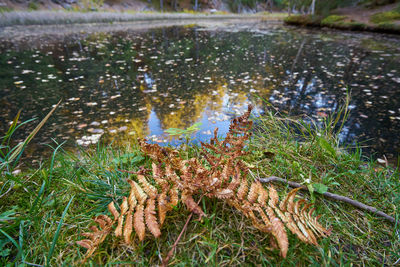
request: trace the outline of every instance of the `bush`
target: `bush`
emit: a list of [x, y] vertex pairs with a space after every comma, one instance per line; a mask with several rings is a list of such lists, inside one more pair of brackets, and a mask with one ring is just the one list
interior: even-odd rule
[[28, 9], [31, 10], [38, 10], [39, 8], [39, 7], [36, 2], [30, 2], [28, 5]]
[[5, 12], [9, 12], [13, 11], [13, 8], [12, 8], [5, 6], [0, 6], [0, 14]]

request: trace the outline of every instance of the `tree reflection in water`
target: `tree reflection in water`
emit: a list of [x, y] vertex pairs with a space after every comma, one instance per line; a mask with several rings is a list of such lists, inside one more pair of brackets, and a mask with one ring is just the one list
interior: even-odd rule
[[[45, 127], [27, 152], [36, 155], [53, 136], [57, 140], [70, 140], [67, 144], [71, 147], [96, 143], [100, 140], [107, 142], [122, 142], [137, 137], [151, 137], [154, 141], [163, 143], [168, 140], [162, 131], [168, 128], [185, 128], [197, 122], [202, 122], [202, 128], [195, 136], [196, 140], [206, 140], [215, 127], [219, 127], [222, 135], [228, 130], [229, 120], [246, 108], [252, 102], [261, 114], [267, 106], [261, 99], [268, 101], [285, 114], [307, 114], [317, 120], [336, 110], [347, 91], [351, 91], [351, 113], [341, 137], [344, 143], [352, 144], [356, 141], [362, 141], [380, 155], [394, 158], [399, 154], [400, 118], [400, 96], [396, 92], [400, 82], [400, 40], [396, 37], [368, 34], [350, 34], [294, 30], [283, 28], [264, 28], [233, 32], [202, 29], [191, 26], [154, 29], [142, 32], [97, 33], [83, 39], [68, 39], [64, 42], [43, 43], [38, 47], [29, 47], [29, 40], [20, 45], [1, 43], [0, 68], [0, 113], [1, 131], [5, 131], [8, 124], [19, 110], [23, 109], [22, 120], [42, 116], [60, 99], [65, 99], [57, 113]], [[24, 138], [27, 131], [33, 128], [33, 124], [15, 136], [15, 141]]]

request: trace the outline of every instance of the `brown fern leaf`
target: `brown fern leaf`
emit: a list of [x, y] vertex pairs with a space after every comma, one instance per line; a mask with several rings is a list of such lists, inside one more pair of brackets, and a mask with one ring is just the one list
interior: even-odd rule
[[248, 194], [247, 199], [250, 203], [255, 203], [258, 198], [259, 192], [258, 187], [259, 189], [259, 184], [258, 186], [257, 182], [253, 182], [255, 183], [252, 183]]
[[148, 182], [144, 175], [140, 175], [140, 174], [136, 176], [138, 180], [142, 186], [143, 191], [147, 194], [150, 198], [155, 199], [157, 195], [157, 189], [152, 185]]
[[[137, 200], [135, 196], [135, 191], [134, 186], [131, 182], [130, 184], [131, 188], [130, 193], [128, 199], [129, 210], [132, 211], [133, 209], [137, 204]], [[129, 180], [128, 181], [129, 183]]]
[[294, 200], [296, 194], [300, 189], [301, 188], [298, 188], [291, 190], [282, 203], [281, 201], [280, 208], [283, 211], [287, 211], [287, 210], [292, 213], [293, 212], [293, 208]]
[[155, 215], [156, 214], [155, 209], [155, 200], [153, 199], [148, 199], [145, 211], [145, 214], [146, 224], [149, 230], [153, 235], [154, 237], [158, 238], [161, 234], [160, 228]]
[[108, 208], [112, 215], [114, 216], [114, 220], [117, 220], [118, 216], [119, 218], [119, 213], [115, 207], [114, 204], [114, 202], [111, 202], [108, 204]]
[[252, 123], [249, 119], [252, 107], [250, 105], [248, 111], [241, 116], [233, 120], [226, 137], [223, 141], [218, 140], [218, 130], [214, 130], [214, 135], [209, 144], [202, 143], [202, 157], [186, 159], [180, 158], [178, 151], [153, 144], [148, 144], [143, 139], [139, 141], [142, 152], [152, 160], [152, 166], [151, 171], [142, 167], [133, 180], [129, 179], [130, 191], [128, 197], [123, 196], [121, 206], [115, 206], [114, 202], [109, 202], [108, 209], [114, 219], [102, 214], [93, 219], [96, 224], [90, 227], [90, 231], [82, 234], [86, 238], [76, 243], [87, 249], [84, 260], [88, 259], [105, 239], [109, 235], [113, 233], [116, 237], [123, 236], [124, 243], [128, 245], [132, 243], [131, 235], [134, 231], [140, 241], [144, 240], [147, 228], [152, 235], [157, 238], [161, 236], [161, 227], [164, 223], [168, 212], [181, 202], [190, 211], [202, 217], [206, 215], [199, 205], [194, 201], [193, 197], [199, 195], [219, 199], [231, 206], [249, 219], [254, 227], [262, 232], [271, 234], [271, 247], [278, 247], [283, 258], [287, 256], [289, 243], [286, 228], [298, 237], [302, 242], [317, 245], [317, 238], [329, 236], [331, 231], [324, 228], [313, 215], [315, 208], [304, 199], [296, 199], [297, 189], [290, 191], [285, 198], [281, 201], [276, 190], [272, 185], [265, 189], [259, 181], [252, 182], [248, 181], [249, 168], [241, 158], [247, 154], [244, 149], [251, 134]]
[[227, 199], [232, 197], [234, 193], [233, 190], [232, 190], [228, 188], [224, 188], [226, 189], [221, 189], [217, 190], [214, 194], [213, 192], [213, 196], [219, 199]]
[[147, 198], [148, 197], [147, 195], [141, 187], [135, 182], [131, 180], [128, 180], [128, 182], [131, 186], [131, 189], [134, 194], [135, 198], [139, 201], [139, 204], [143, 204]]
[[[302, 241], [306, 243], [312, 243], [309, 241], [311, 240], [307, 238], [298, 227], [293, 219], [291, 214], [287, 212], [285, 213], [280, 210], [280, 209], [275, 207], [274, 210], [278, 215], [278, 217], [282, 220], [286, 227]], [[316, 245], [318, 244], [313, 244]]]
[[177, 186], [175, 184], [170, 190], [168, 193], [169, 193], [170, 202], [169, 203], [171, 209], [176, 206], [178, 205], [179, 199], [179, 191]]
[[271, 184], [269, 187], [269, 200], [268, 205], [272, 207], [274, 207], [278, 204], [279, 200], [279, 197], [276, 190], [275, 189]]
[[282, 257], [286, 257], [288, 249], [289, 244], [287, 234], [284, 225], [281, 221], [281, 220], [276, 217], [274, 213], [272, 208], [268, 207], [266, 209], [269, 220], [271, 223], [272, 228], [271, 232], [274, 237], [276, 238]]
[[168, 199], [167, 192], [163, 190], [161, 194], [158, 195], [158, 200], [157, 198], [158, 204], [158, 208], [160, 225], [163, 225], [164, 222], [166, 217], [167, 212], [172, 209], [168, 204]]
[[252, 210], [251, 210], [247, 212], [248, 216], [252, 221], [253, 226], [262, 232], [266, 233], [270, 233], [272, 229], [272, 225], [267, 225], [259, 222], [259, 221]]
[[[111, 220], [108, 216], [104, 215], [100, 215], [93, 220], [100, 226], [101, 230], [100, 230], [95, 226], [91, 227], [92, 232], [81, 233], [83, 234], [81, 235], [90, 238], [75, 242], [79, 245], [87, 249], [86, 253], [84, 257], [81, 262], [84, 263], [88, 260], [97, 249], [104, 241], [108, 235], [112, 232], [112, 227], [116, 220]], [[109, 209], [111, 213], [111, 211], [109, 204]]]
[[121, 207], [121, 212], [119, 218], [118, 216], [118, 221], [117, 228], [115, 230], [115, 236], [120, 236], [122, 235], [122, 231], [124, 218], [125, 213], [129, 210], [127, 197], [124, 197], [120, 209]]
[[133, 225], [133, 210], [130, 209], [127, 214], [123, 232], [125, 244], [129, 245], [131, 242], [131, 237]]
[[242, 179], [238, 190], [237, 193], [237, 197], [239, 200], [243, 200], [247, 194], [249, 189], [248, 186], [247, 180], [246, 179]]
[[144, 208], [143, 204], [139, 204], [136, 208], [136, 212], [134, 214], [134, 227], [135, 231], [137, 234], [140, 241], [143, 241], [145, 236], [145, 232], [144, 213]]
[[260, 184], [262, 183], [258, 183], [258, 197], [257, 202], [263, 207], [265, 206], [268, 198], [268, 191], [264, 189], [262, 185]]
[[192, 196], [187, 192], [182, 192], [182, 196], [181, 197], [183, 202], [189, 210], [193, 212], [198, 215], [199, 215], [199, 219], [202, 219], [200, 218], [206, 215], [194, 200]]

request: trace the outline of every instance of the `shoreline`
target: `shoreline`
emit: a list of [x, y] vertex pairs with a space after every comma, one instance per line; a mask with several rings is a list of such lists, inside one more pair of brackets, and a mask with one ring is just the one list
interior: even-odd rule
[[13, 45], [18, 44], [19, 49], [25, 44], [31, 47], [39, 46], [47, 40], [54, 42], [57, 41], [66, 42], [70, 39], [83, 38], [86, 36], [100, 32], [107, 33], [127, 31], [142, 31], [164, 27], [183, 26], [191, 25], [212, 30], [217, 30], [228, 27], [234, 27], [238, 25], [242, 27], [248, 27], [255, 23], [266, 22], [272, 25], [283, 25], [282, 20], [266, 20], [260, 17], [231, 18], [218, 19], [211, 17], [198, 19], [197, 18], [185, 19], [164, 19], [142, 20], [131, 21], [111, 23], [77, 23], [66, 26], [65, 24], [39, 25], [20, 25], [0, 27], [0, 35], [1, 43]]
[[285, 18], [285, 13], [275, 13], [268, 15], [263, 13], [249, 14], [224, 14], [200, 13], [196, 14], [186, 13], [149, 13], [139, 12], [135, 13], [125, 12], [77, 12], [55, 11], [34, 11], [30, 12], [22, 11], [13, 11], [11, 12], [5, 12], [0, 14], [0, 28], [9, 26], [26, 25], [67, 25], [76, 24], [99, 23], [111, 23], [130, 22], [143, 21], [166, 20], [206, 20], [249, 19], [259, 19], [277, 21], [281, 21]]
[[[210, 24], [206, 21], [212, 21], [217, 24], [229, 23], [233, 21], [267, 21], [283, 23], [285, 25], [309, 28], [332, 29], [336, 30], [379, 33], [384, 34], [400, 34], [400, 26], [396, 27], [387, 27], [384, 25], [375, 25], [365, 24], [357, 21], [345, 23], [341, 22], [325, 23], [323, 19], [319, 18], [312, 18], [308, 15], [293, 15], [289, 16], [285, 13], [267, 13], [263, 12], [252, 14], [240, 14], [230, 13], [226, 14], [216, 13], [210, 13], [148, 12], [87, 12], [53, 11], [42, 10], [38, 11], [13, 11], [0, 13], [0, 37], [8, 36], [5, 33], [21, 32], [20, 28], [25, 29], [30, 26], [28, 33], [41, 31], [36, 28], [47, 27], [59, 27], [60, 32], [75, 32], [78, 30], [65, 29], [65, 25], [70, 26], [67, 28], [77, 28], [85, 30], [89, 29], [93, 29], [93, 26], [100, 26], [103, 28], [114, 28], [123, 27], [128, 24], [139, 24], [147, 23], [138, 29], [191, 24]], [[160, 24], [161, 21], [165, 25]]]
[[394, 20], [394, 21], [378, 23], [373, 23], [370, 21], [354, 20], [349, 17], [348, 14], [340, 15], [332, 14], [326, 17], [307, 15], [293, 15], [289, 16], [284, 19], [284, 24], [294, 26], [314, 28], [324, 28], [347, 31], [371, 32], [375, 33], [388, 34], [400, 34], [400, 23]]

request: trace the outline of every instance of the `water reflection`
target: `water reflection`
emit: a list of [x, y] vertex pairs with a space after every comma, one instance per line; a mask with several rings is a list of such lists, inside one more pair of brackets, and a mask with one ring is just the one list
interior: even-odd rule
[[[21, 120], [43, 116], [60, 98], [65, 101], [37, 138], [29, 153], [36, 154], [55, 137], [56, 141], [69, 140], [69, 146], [97, 144], [101, 139], [105, 142], [120, 142], [137, 137], [148, 137], [156, 142], [165, 143], [169, 140], [162, 131], [169, 128], [185, 128], [197, 122], [202, 122], [201, 130], [195, 136], [196, 140], [206, 140], [216, 126], [222, 134], [228, 130], [229, 120], [244, 110], [252, 102], [261, 114], [267, 106], [261, 99], [267, 100], [282, 111], [291, 114], [307, 114], [318, 120], [338, 109], [338, 103], [349, 90], [352, 94], [351, 115], [345, 126], [342, 136], [343, 142], [351, 144], [355, 141], [363, 141], [380, 155], [394, 158], [399, 154], [400, 110], [400, 96], [395, 92], [400, 83], [400, 40], [390, 37], [370, 35], [296, 31], [284, 28], [273, 29], [261, 28], [235, 32], [210, 30], [193, 27], [172, 27], [151, 30], [143, 33], [127, 32], [94, 34], [85, 39], [71, 40], [64, 42], [45, 43], [36, 49], [21, 49], [11, 44], [2, 43], [0, 59], [0, 112], [1, 132], [5, 130], [19, 109], [23, 109]], [[26, 135], [21, 132], [14, 138], [21, 139]], [[33, 125], [23, 129], [29, 132]]]

